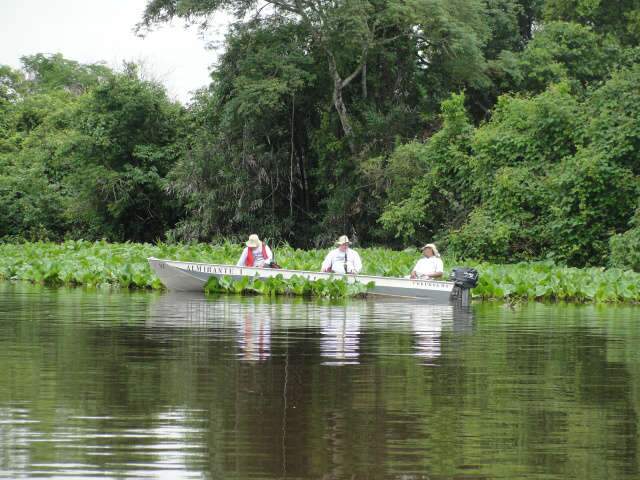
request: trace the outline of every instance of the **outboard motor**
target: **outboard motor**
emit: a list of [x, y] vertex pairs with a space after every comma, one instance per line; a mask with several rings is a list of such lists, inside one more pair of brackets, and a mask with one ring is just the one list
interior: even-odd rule
[[451, 293], [450, 299], [460, 306], [469, 306], [471, 302], [470, 290], [476, 286], [478, 282], [479, 275], [476, 269], [465, 267], [457, 267], [451, 270], [450, 280], [454, 282], [454, 287]]

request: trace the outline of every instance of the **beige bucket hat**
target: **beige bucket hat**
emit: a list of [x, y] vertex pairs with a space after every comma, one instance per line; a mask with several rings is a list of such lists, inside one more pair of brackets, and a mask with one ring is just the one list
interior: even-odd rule
[[429, 244], [425, 244], [421, 249], [421, 251], [424, 251], [424, 249], [429, 248], [431, 248], [435, 257], [440, 257], [440, 255], [437, 248], [435, 244], [431, 243], [427, 243]]
[[351, 243], [347, 235], [341, 235], [335, 243], [335, 245], [342, 245], [346, 243], [346, 244], [350, 244]]
[[248, 241], [246, 242], [246, 246], [252, 248], [256, 248], [260, 246], [261, 242], [257, 234], [251, 234], [249, 237]]

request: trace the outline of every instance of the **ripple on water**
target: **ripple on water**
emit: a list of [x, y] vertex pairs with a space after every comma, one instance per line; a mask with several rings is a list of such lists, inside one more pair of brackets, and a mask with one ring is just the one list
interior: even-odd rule
[[0, 478], [325, 478], [340, 479], [435, 478], [637, 479], [637, 421], [640, 362], [637, 307], [586, 306], [527, 304], [514, 307], [483, 303], [464, 310], [402, 301], [358, 301], [336, 302], [151, 293], [72, 289], [48, 289], [29, 285], [0, 282]]

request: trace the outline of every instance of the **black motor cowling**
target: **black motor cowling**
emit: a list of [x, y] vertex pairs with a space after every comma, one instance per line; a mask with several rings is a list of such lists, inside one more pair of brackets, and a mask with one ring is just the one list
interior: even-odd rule
[[450, 280], [454, 282], [456, 286], [465, 289], [469, 289], [473, 288], [477, 285], [478, 281], [479, 275], [476, 269], [472, 268], [464, 267], [457, 267], [452, 269], [450, 277]]

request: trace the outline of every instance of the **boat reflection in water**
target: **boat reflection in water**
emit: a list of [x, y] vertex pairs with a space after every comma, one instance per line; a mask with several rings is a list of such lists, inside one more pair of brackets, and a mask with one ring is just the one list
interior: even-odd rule
[[414, 304], [407, 309], [414, 335], [414, 354], [424, 359], [424, 364], [434, 364], [433, 360], [439, 357], [442, 352], [442, 330], [471, 331], [473, 324], [472, 311], [470, 307], [435, 306], [426, 306]]
[[[359, 364], [363, 353], [362, 340], [368, 331], [402, 331], [412, 335], [412, 352], [388, 352], [394, 355], [414, 355], [421, 358], [424, 365], [433, 365], [441, 354], [443, 332], [447, 330], [471, 331], [473, 327], [472, 307], [458, 307], [447, 305], [433, 305], [396, 299], [350, 300], [338, 303], [326, 301], [284, 297], [276, 298], [228, 296], [206, 297], [201, 294], [185, 292], [169, 292], [162, 295], [152, 304], [149, 319], [150, 327], [163, 327], [164, 334], [176, 328], [203, 329], [203, 337], [232, 340], [236, 350], [234, 354], [242, 361], [260, 362], [269, 359], [276, 344], [285, 348], [293, 342], [303, 339], [307, 341], [314, 337], [323, 365], [341, 366]], [[150, 332], [158, 332], [157, 328], [153, 328]]]
[[329, 307], [323, 316], [319, 319], [320, 331], [321, 335], [320, 342], [320, 346], [321, 356], [324, 358], [323, 365], [337, 365], [358, 364], [360, 331], [361, 327], [361, 312], [356, 309], [343, 307]]
[[240, 350], [239, 356], [241, 360], [252, 361], [259, 361], [267, 359], [270, 355], [271, 331], [271, 322], [269, 312], [257, 316], [249, 312], [245, 312], [237, 325], [238, 337], [238, 343]]
[[411, 311], [409, 315], [411, 319], [411, 325], [414, 333], [415, 339], [414, 347], [416, 355], [424, 358], [428, 360], [434, 358], [439, 357], [441, 353], [441, 333], [443, 326], [443, 322], [450, 323], [451, 318], [452, 308], [437, 307], [432, 309], [423, 309], [417, 308]]

